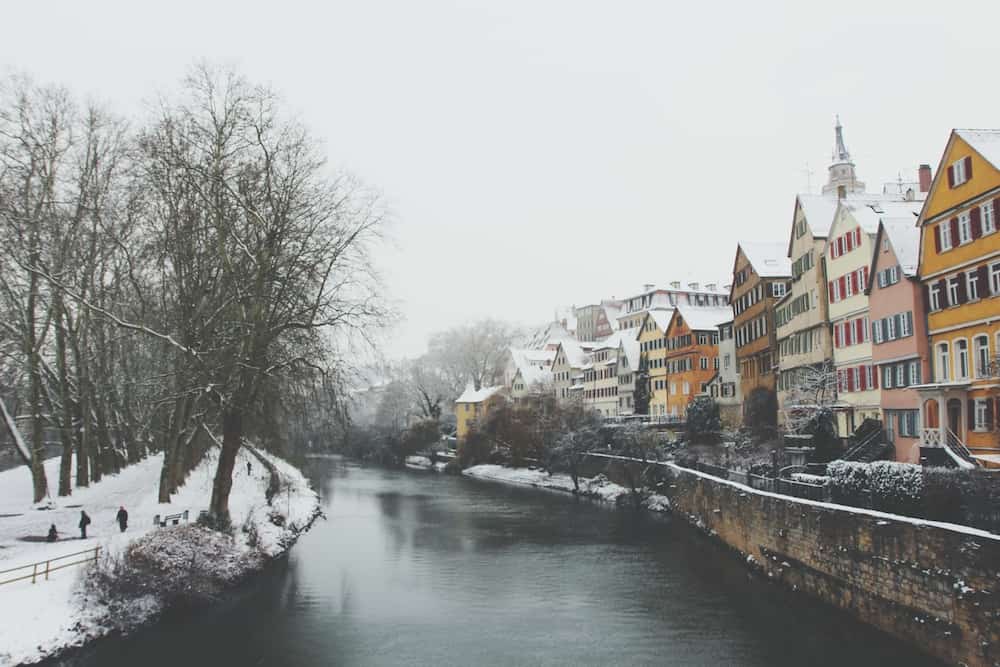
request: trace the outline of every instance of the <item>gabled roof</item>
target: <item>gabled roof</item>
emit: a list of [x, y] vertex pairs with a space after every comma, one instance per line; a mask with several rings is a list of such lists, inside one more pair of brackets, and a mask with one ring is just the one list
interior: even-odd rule
[[[640, 361], [640, 346], [635, 333], [629, 335], [623, 335], [620, 342], [619, 352], [619, 356], [624, 355], [630, 369], [638, 369]], [[630, 332], [638, 332], [638, 329], [626, 330]]]
[[660, 332], [665, 332], [669, 324], [675, 308], [659, 308], [653, 309], [647, 311], [641, 326], [636, 331], [636, 340], [641, 334], [645, 327], [646, 320], [652, 318]]
[[547, 368], [540, 368], [536, 366], [528, 366], [524, 367], [519, 367], [515, 377], [519, 375], [528, 387], [538, 384], [544, 385], [552, 383], [553, 375], [551, 370]]
[[992, 164], [995, 168], [1000, 169], [1000, 129], [956, 129], [953, 131], [986, 160]]
[[483, 387], [476, 391], [472, 385], [468, 385], [463, 393], [456, 399], [455, 403], [480, 403], [490, 398], [500, 392], [504, 388], [501, 386]]
[[608, 349], [617, 349], [621, 341], [630, 338], [635, 339], [640, 329], [636, 327], [633, 328], [615, 331], [608, 337], [596, 344], [593, 350]]
[[782, 242], [766, 241], [740, 241], [739, 248], [752, 266], [755, 272], [762, 278], [785, 277], [790, 277], [792, 273], [791, 268], [791, 263], [788, 257], [786, 244]]
[[[915, 226], [915, 218], [886, 218], [882, 220], [877, 234], [875, 238], [875, 249], [869, 270], [871, 276], [875, 275], [877, 260], [880, 253], [879, 249], [883, 238], [888, 237], [901, 270], [904, 275], [911, 278], [916, 278], [919, 262], [921, 232], [920, 227]], [[870, 294], [875, 281], [871, 279], [866, 288], [866, 294]]]
[[819, 238], [826, 238], [831, 227], [836, 213], [838, 201], [836, 197], [824, 195], [800, 193], [796, 197], [797, 203], [802, 209], [813, 236]]
[[560, 341], [557, 351], [558, 356], [558, 349], [561, 348], [565, 354], [567, 361], [571, 368], [583, 368], [589, 364], [589, 355], [580, 345], [577, 341], [568, 339]]
[[694, 308], [679, 305], [672, 320], [678, 316], [682, 317], [687, 327], [693, 331], [715, 331], [719, 325], [732, 320], [734, 315], [730, 306], [708, 308], [704, 307]]

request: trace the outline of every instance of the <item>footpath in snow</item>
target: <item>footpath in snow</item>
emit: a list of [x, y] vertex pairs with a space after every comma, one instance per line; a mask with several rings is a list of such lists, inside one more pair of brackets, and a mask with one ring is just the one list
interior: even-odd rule
[[[162, 454], [154, 455], [86, 488], [74, 488], [72, 496], [52, 499], [53, 509], [38, 509], [31, 504], [31, 475], [25, 466], [0, 473], [0, 571], [101, 546], [102, 554], [121, 555], [132, 541], [155, 530], [153, 517], [188, 511], [191, 523], [208, 506], [218, 452], [213, 448], [189, 476], [168, 505], [156, 502]], [[81, 582], [89, 564], [60, 570], [32, 585], [30, 579], [0, 586], [0, 665], [36, 662], [110, 632], [98, 607], [84, 607]], [[282, 477], [282, 491], [269, 508], [264, 497], [270, 478], [269, 471], [244, 447], [238, 456], [230, 499], [230, 508], [236, 544], [241, 551], [256, 549], [268, 558], [278, 556], [294, 542], [295, 536], [312, 522], [319, 510], [319, 499], [299, 470], [277, 457], [261, 452]], [[46, 472], [52, 489], [58, 477], [59, 459], [46, 460]], [[82, 508], [91, 518], [87, 539], [80, 539], [78, 524]], [[120, 505], [129, 512], [128, 528], [123, 534], [114, 520]], [[247, 546], [242, 527], [253, 527], [257, 537], [256, 547]], [[51, 543], [43, 541], [52, 523], [59, 532], [59, 541]], [[275, 525], [272, 516], [275, 512], [283, 517], [282, 526]], [[25, 571], [0, 576], [0, 582], [21, 574]], [[153, 606], [144, 621], [161, 611]], [[247, 474], [247, 462], [252, 463], [252, 474]]]
[[[550, 474], [541, 470], [525, 468], [513, 468], [492, 464], [481, 464], [463, 470], [462, 474], [473, 478], [571, 493], [575, 490], [572, 479], [568, 474], [556, 473]], [[629, 489], [610, 481], [603, 474], [592, 478], [580, 478], [579, 495], [618, 505], [628, 501], [630, 493]], [[642, 506], [650, 511], [663, 512], [669, 511], [669, 503], [666, 497], [658, 494], [644, 493]]]

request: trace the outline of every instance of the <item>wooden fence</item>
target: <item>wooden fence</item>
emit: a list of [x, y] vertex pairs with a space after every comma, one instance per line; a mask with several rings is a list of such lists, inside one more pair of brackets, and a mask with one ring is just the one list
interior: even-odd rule
[[[0, 571], [0, 578], [5, 577], [11, 578], [0, 579], [0, 585], [8, 584], [29, 579], [34, 584], [40, 576], [48, 581], [50, 573], [73, 566], [97, 562], [101, 547], [98, 546], [90, 549], [40, 561]], [[62, 561], [77, 558], [69, 562]]]

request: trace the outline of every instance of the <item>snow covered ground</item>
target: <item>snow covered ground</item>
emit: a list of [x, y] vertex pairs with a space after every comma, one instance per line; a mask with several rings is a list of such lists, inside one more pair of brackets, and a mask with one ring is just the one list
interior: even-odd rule
[[[31, 506], [31, 475], [25, 466], [0, 473], [0, 570], [98, 547], [113, 554], [123, 552], [131, 540], [154, 530], [153, 517], [188, 510], [191, 522], [208, 506], [218, 450], [211, 450], [168, 505], [156, 502], [162, 455], [156, 454], [88, 488], [74, 489], [71, 497], [53, 499], [53, 509], [41, 510]], [[0, 665], [33, 662], [101, 635], [100, 610], [81, 610], [78, 582], [88, 566], [78, 566], [52, 573], [49, 580], [33, 584], [28, 580], [0, 586]], [[318, 511], [319, 499], [299, 470], [282, 460], [262, 452], [276, 467], [283, 478], [282, 497], [274, 499], [274, 508], [266, 506], [265, 494], [270, 474], [245, 448], [238, 455], [229, 508], [239, 543], [239, 529], [249, 521], [259, 536], [258, 548], [270, 557], [279, 554], [292, 543], [298, 530], [306, 527]], [[79, 538], [78, 524], [81, 508], [93, 519], [86, 540]], [[56, 543], [24, 541], [24, 537], [44, 538], [51, 524], [55, 524], [61, 538]], [[121, 533], [114, 519], [120, 505], [130, 513], [127, 532]], [[45, 462], [51, 489], [58, 478], [58, 458]], [[275, 526], [269, 515], [274, 510], [285, 516], [285, 527]], [[253, 473], [248, 476], [246, 462], [252, 462]], [[18, 574], [0, 575], [0, 582]]]
[[[491, 464], [482, 464], [463, 470], [463, 475], [480, 479], [573, 493], [574, 488], [572, 479], [569, 475], [559, 473], [549, 474], [544, 471], [525, 468], [513, 468]], [[602, 475], [592, 478], [581, 478], [579, 491], [581, 495], [614, 504], [623, 503], [630, 492], [627, 488], [612, 482]], [[669, 503], [666, 497], [658, 494], [648, 494], [643, 501], [643, 506], [651, 511], [664, 512], [669, 510]]]
[[407, 456], [405, 460], [406, 467], [416, 469], [434, 470], [440, 472], [444, 470], [447, 464], [447, 461], [440, 461], [432, 463], [429, 457], [418, 455], [414, 455], [412, 456]]

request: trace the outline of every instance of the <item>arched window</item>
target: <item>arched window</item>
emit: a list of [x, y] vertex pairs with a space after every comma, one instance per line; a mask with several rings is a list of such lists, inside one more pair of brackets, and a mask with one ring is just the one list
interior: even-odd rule
[[956, 357], [955, 360], [955, 377], [960, 380], [964, 380], [970, 378], [969, 369], [969, 358], [968, 341], [965, 339], [956, 339], [955, 344]]
[[937, 362], [936, 369], [938, 382], [946, 382], [950, 380], [949, 361], [949, 345], [945, 342], [937, 344]]
[[979, 335], [974, 338], [974, 367], [975, 377], [980, 378], [984, 378], [989, 377], [990, 373], [989, 337], [986, 335]]

